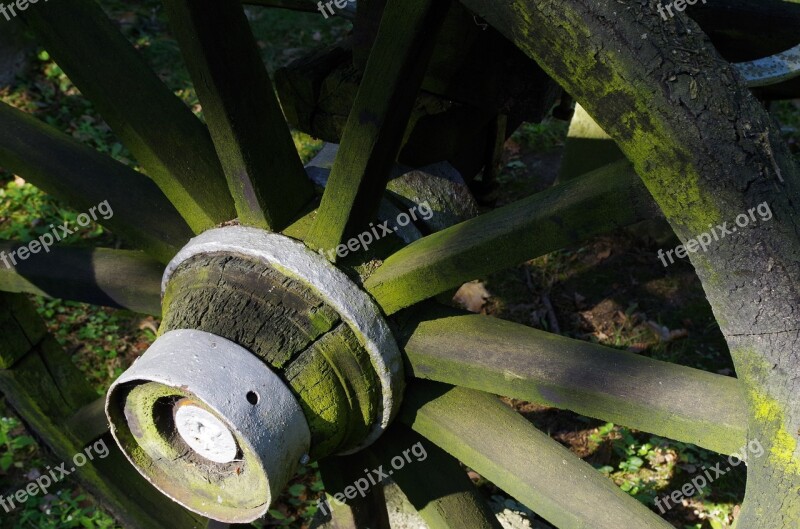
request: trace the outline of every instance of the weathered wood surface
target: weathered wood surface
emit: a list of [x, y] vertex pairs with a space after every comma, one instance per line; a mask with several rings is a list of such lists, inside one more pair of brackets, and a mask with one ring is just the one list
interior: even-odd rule
[[635, 223], [656, 216], [649, 194], [627, 161], [621, 161], [576, 179], [428, 236], [406, 247], [387, 259], [365, 283], [365, 288], [371, 293], [386, 312], [390, 314], [468, 281], [584, 240], [590, 236]]
[[313, 198], [313, 188], [304, 170], [245, 14], [239, 3], [213, 0], [169, 0], [164, 3], [173, 30], [194, 83], [213, 140], [242, 224], [278, 231], [286, 227]]
[[623, 154], [612, 139], [603, 131], [580, 104], [576, 104], [575, 111], [570, 124], [558, 177], [556, 184], [565, 182], [623, 158]]
[[[679, 16], [665, 21], [651, 12], [652, 4], [632, 4], [622, 11], [614, 0], [576, 0], [532, 4], [514, 1], [462, 0], [468, 7], [480, 13], [543, 66], [589, 112], [629, 158], [683, 243], [708, 232], [716, 225], [737, 231], [720, 238], [709, 251], [689, 254], [729, 346], [739, 378], [746, 389], [749, 413], [749, 436], [759, 439], [768, 455], [749, 461], [746, 498], [737, 522], [739, 527], [782, 529], [796, 526], [800, 516], [800, 364], [797, 360], [800, 323], [800, 172], [773, 119], [742, 81], [741, 76], [718, 53], [698, 26], [686, 16]], [[748, 217], [746, 226], [733, 226], [734, 218]]]
[[[459, 3], [455, 2], [449, 6], [422, 84], [423, 90], [492, 114], [503, 113], [513, 116], [512, 121], [539, 121], [548, 114], [557, 96], [557, 87], [537, 65], [498, 32], [473, 15]], [[353, 31], [354, 65], [363, 71], [369, 52], [374, 44], [381, 15], [385, 8], [386, 0], [371, 0], [360, 3]]]
[[47, 333], [45, 326], [38, 316], [34, 307], [24, 296], [0, 293], [0, 338], [0, 369], [9, 369], [25, 355], [29, 352], [33, 345], [40, 343]]
[[[0, 362], [5, 368], [0, 370], [0, 389], [9, 404], [19, 415], [35, 437], [39, 439], [69, 471], [74, 455], [84, 450], [88, 442], [103, 442], [109, 451], [105, 458], [95, 456], [93, 460], [71, 474], [105, 508], [121, 523], [132, 529], [201, 529], [206, 527], [207, 521], [188, 512], [159, 493], [133, 469], [117, 447], [110, 435], [90, 439], [70, 429], [65, 422], [78, 408], [92, 402], [97, 395], [53, 338], [44, 334], [38, 333], [23, 343], [10, 344], [0, 341]], [[24, 296], [0, 293], [0, 337], [14, 330], [14, 326], [42, 329], [43, 325]], [[14, 318], [2, 322], [2, 314], [10, 312]]]
[[[362, 73], [352, 64], [352, 52], [348, 40], [298, 60], [289, 67], [276, 71], [276, 85], [287, 119], [294, 127], [315, 137], [337, 144], [342, 141], [343, 132], [354, 103]], [[471, 107], [425, 91], [420, 91], [411, 112], [404, 142], [397, 159], [399, 163], [417, 167], [447, 160], [457, 167], [462, 174], [472, 177], [478, 172], [485, 161], [483, 154], [486, 139], [494, 114]]]
[[160, 333], [176, 329], [198, 329], [228, 338], [254, 353], [282, 375], [295, 393], [308, 421], [311, 434], [311, 458], [318, 458], [352, 449], [363, 441], [376, 418], [381, 404], [380, 384], [369, 357], [356, 336], [335, 310], [318, 297], [308, 285], [287, 277], [271, 267], [255, 260], [221, 254], [211, 254], [196, 257], [181, 266], [171, 278], [164, 297], [164, 316]]
[[447, 5], [436, 0], [390, 0], [382, 20], [381, 27], [370, 57], [342, 138], [342, 145], [333, 166], [328, 183], [319, 208], [317, 218], [306, 242], [313, 247], [322, 249], [335, 248], [350, 230], [362, 227], [375, 217], [391, 169], [401, 146], [408, 123]]
[[[401, 424], [396, 424], [369, 450], [374, 454], [384, 470], [391, 473], [391, 478], [400, 488], [412, 505], [422, 517], [429, 529], [502, 529], [501, 525], [476, 487], [467, 476], [466, 471], [457, 460], [437, 446]], [[401, 458], [406, 463], [399, 470], [391, 464], [394, 458]]]
[[747, 406], [742, 385], [735, 379], [537, 330], [511, 322], [479, 315], [468, 315], [442, 308], [415, 315], [414, 322], [404, 332], [409, 334], [404, 349], [414, 377], [448, 383], [574, 411], [578, 413], [701, 446], [725, 454], [735, 453], [747, 440]]
[[89, 213], [90, 208], [107, 201], [112, 214], [108, 220], [96, 213], [99, 222], [163, 262], [167, 262], [192, 237], [192, 231], [163, 193], [148, 177], [135, 171], [107, 156], [87, 147], [31, 116], [8, 105], [0, 103], [0, 166], [15, 173], [44, 191], [64, 201], [79, 212]]
[[67, 2], [44, 2], [19, 14], [35, 32], [37, 38], [101, 115], [194, 230], [198, 232], [234, 218], [236, 214], [219, 161], [207, 130], [187, 106], [168, 90], [139, 54], [107, 17], [99, 5], [92, 0], [74, 0]]
[[[319, 461], [320, 470], [325, 487], [327, 498], [320, 508], [324, 508], [323, 514], [332, 518], [321, 529], [390, 529], [390, 523], [382, 484], [372, 485], [364, 471], [376, 468], [376, 460], [367, 452], [363, 452], [341, 457], [333, 456]], [[364, 496], [354, 491], [357, 480], [365, 480], [369, 487]], [[364, 488], [364, 482], [360, 482], [358, 486]], [[343, 505], [334, 500], [345, 501]], [[349, 499], [347, 495], [356, 497]]]
[[[123, 308], [136, 312], [161, 316], [160, 283], [164, 266], [141, 252], [98, 248], [55, 247], [48, 252], [30, 256], [26, 261], [19, 261], [16, 267], [8, 267], [0, 262], [0, 291], [27, 293], [118, 308]], [[7, 255], [19, 247], [19, 243], [0, 242], [0, 251]]]
[[653, 529], [672, 529], [670, 525], [619, 488], [613, 482], [544, 433], [536, 429], [525, 419], [490, 394], [428, 382], [418, 382], [409, 385], [404, 406], [399, 419], [467, 465], [560, 529], [618, 529], [622, 528]]
[[[418, 166], [447, 160], [457, 167], [468, 180], [474, 177], [487, 160], [483, 152], [487, 141], [497, 141], [496, 122], [498, 114], [508, 115], [508, 125], [502, 130], [503, 140], [523, 121], [539, 122], [548, 114], [559, 93], [559, 89], [538, 66], [495, 31], [477, 19], [455, 2], [449, 8], [421, 86], [422, 90], [412, 113], [411, 123], [398, 159], [400, 163]], [[352, 37], [301, 59], [276, 73], [276, 84], [289, 121], [300, 130], [334, 143], [339, 143], [367, 58], [373, 47], [386, 1], [382, 0], [360, 1]]]

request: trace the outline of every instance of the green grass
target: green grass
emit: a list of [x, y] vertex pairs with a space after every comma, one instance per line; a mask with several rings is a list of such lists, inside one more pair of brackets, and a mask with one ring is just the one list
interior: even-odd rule
[[[50, 489], [46, 495], [37, 495], [29, 498], [25, 503], [8, 513], [0, 506], [0, 529], [117, 529], [117, 525], [111, 517], [93, 505], [93, 501], [68, 478]], [[54, 463], [41, 452], [34, 439], [28, 435], [18, 419], [9, 413], [4, 402], [0, 400], [0, 496], [9, 497], [46, 471], [46, 467]]]

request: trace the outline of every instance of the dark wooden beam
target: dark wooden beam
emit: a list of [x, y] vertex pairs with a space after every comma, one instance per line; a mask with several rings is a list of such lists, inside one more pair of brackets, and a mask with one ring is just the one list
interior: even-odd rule
[[[18, 259], [16, 267], [10, 267], [0, 262], [0, 291], [22, 292], [51, 297], [125, 309], [157, 316], [161, 316], [160, 283], [164, 265], [140, 252], [96, 248], [53, 247], [49, 253], [38, 253], [23, 261]], [[0, 255], [10, 261], [9, 255], [20, 247], [20, 243], [0, 242]]]
[[365, 282], [365, 287], [389, 314], [469, 281], [584, 240], [590, 236], [620, 228], [657, 215], [651, 197], [627, 161], [621, 161], [527, 198], [425, 237], [402, 249], [387, 259]]
[[448, 383], [574, 411], [581, 414], [693, 444], [725, 454], [735, 453], [746, 442], [747, 426], [747, 408], [742, 387], [736, 379], [652, 359], [639, 355], [549, 333], [511, 322], [479, 315], [468, 315], [442, 308], [413, 315], [419, 322], [411, 325], [404, 349], [414, 377]]
[[304, 170], [244, 11], [238, 3], [213, 0], [166, 0], [164, 4], [173, 30], [194, 83], [212, 137], [242, 224], [278, 231], [288, 226], [313, 199], [313, 188]]
[[91, 208], [107, 201], [108, 211], [103, 207], [103, 216], [95, 212], [98, 222], [165, 263], [192, 237], [192, 231], [178, 212], [152, 180], [107, 156], [80, 143], [29, 115], [0, 102], [0, 165], [22, 177], [42, 190], [64, 201], [80, 212], [88, 213]]
[[20, 14], [34, 31], [38, 40], [97, 110], [186, 220], [194, 231], [198, 232], [234, 218], [236, 214], [219, 161], [206, 128], [184, 103], [167, 88], [94, 0], [73, 0], [69, 2], [42, 2]]

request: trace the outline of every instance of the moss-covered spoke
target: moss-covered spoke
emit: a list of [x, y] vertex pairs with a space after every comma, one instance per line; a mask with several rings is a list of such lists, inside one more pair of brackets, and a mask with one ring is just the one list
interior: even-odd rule
[[[370, 471], [376, 466], [376, 461], [369, 452], [360, 452], [349, 456], [327, 458], [321, 461], [319, 465], [327, 496], [320, 504], [320, 509], [326, 518], [332, 518], [331, 523], [325, 526], [328, 529], [391, 529], [383, 486], [380, 482], [373, 485], [365, 475], [364, 470]], [[354, 493], [350, 491], [355, 491], [355, 497], [350, 498]]]
[[574, 411], [581, 414], [698, 445], [725, 454], [732, 454], [745, 443], [747, 424], [746, 404], [741, 387], [736, 379], [647, 358], [635, 354], [545, 332], [507, 321], [478, 315], [465, 314], [443, 308], [418, 314], [419, 321], [409, 326], [404, 348], [413, 376], [457, 385]]
[[428, 382], [417, 382], [409, 386], [400, 420], [475, 470], [560, 529], [618, 529], [622, 527], [634, 527], [638, 529], [671, 529], [672, 525], [663, 520], [620, 489], [611, 481], [527, 421], [492, 395], [476, 391]]
[[[83, 453], [87, 442], [102, 443], [107, 450], [105, 457], [95, 457], [90, 463], [74, 469], [70, 476], [89, 491], [98, 504], [112, 513], [118, 522], [131, 529], [171, 528], [176, 529], [193, 529], [206, 526], [207, 521], [161, 495], [138, 473], [132, 468], [109, 435], [104, 435], [100, 438], [87, 438], [84, 432], [74, 432], [68, 425], [67, 418], [96, 399], [96, 393], [54, 338], [46, 334], [44, 325], [30, 302], [24, 296], [0, 293], [0, 316], [10, 313], [12, 317], [0, 317], [0, 391], [14, 410], [24, 417], [26, 426], [58, 459], [70, 465], [75, 454]], [[6, 340], [2, 338], [24, 335], [28, 340]]]
[[584, 240], [593, 235], [606, 232], [656, 216], [651, 197], [629, 164], [621, 161], [527, 198], [428, 236], [395, 253], [366, 281], [365, 286], [387, 313], [392, 313], [466, 282]]
[[409, 118], [433, 50], [436, 37], [447, 10], [447, 3], [436, 0], [390, 0], [386, 6], [376, 41], [372, 48], [358, 92], [344, 131], [340, 148], [333, 166], [317, 217], [306, 241], [312, 247], [324, 249], [334, 248], [340, 244], [348, 231], [367, 224], [377, 213], [390, 171], [397, 157]]
[[501, 529], [501, 525], [458, 461], [445, 451], [402, 424], [396, 424], [370, 449], [385, 469], [392, 469], [392, 480], [397, 484], [430, 529]]
[[499, 4], [490, 0], [461, 0], [532, 57], [584, 107], [630, 159], [680, 239], [686, 242], [763, 205], [769, 206], [770, 221], [737, 228], [736, 234], [716, 240], [713, 250], [689, 254], [732, 353], [736, 370], [749, 398], [749, 436], [760, 439], [769, 455], [749, 463], [746, 499], [737, 522], [739, 527], [785, 529], [800, 519], [800, 399], [800, 363], [796, 360], [800, 325], [800, 172], [770, 115], [748, 89], [734, 67], [721, 57], [695, 22], [680, 15], [665, 21], [651, 13], [649, 3], [633, 4], [622, 11], [614, 0], [577, 0], [531, 4], [517, 1]]
[[99, 221], [164, 263], [166, 262], [193, 236], [190, 228], [160, 190], [150, 179], [118, 162], [83, 145], [25, 113], [0, 102], [0, 166], [19, 175], [42, 190], [66, 202], [76, 209], [85, 211], [107, 201], [110, 213]]
[[[13, 268], [0, 263], [0, 291], [27, 293], [112, 307], [129, 309], [135, 312], [161, 316], [160, 281], [164, 266], [141, 252], [95, 248], [52, 247], [48, 253], [38, 253], [25, 260], [19, 260]], [[10, 260], [9, 256], [20, 248], [20, 243], [0, 242], [0, 254]]]
[[69, 2], [40, 3], [20, 14], [34, 30], [38, 39], [84, 95], [91, 100], [104, 119], [194, 230], [198, 232], [235, 217], [235, 212], [219, 161], [206, 128], [176, 96], [169, 91], [132, 46], [107, 17], [100, 6], [92, 0], [76, 0]]
[[165, 0], [164, 4], [196, 89], [241, 222], [245, 224], [277, 231], [286, 227], [313, 198], [313, 189], [300, 160], [255, 40], [242, 7], [236, 3], [211, 0]]

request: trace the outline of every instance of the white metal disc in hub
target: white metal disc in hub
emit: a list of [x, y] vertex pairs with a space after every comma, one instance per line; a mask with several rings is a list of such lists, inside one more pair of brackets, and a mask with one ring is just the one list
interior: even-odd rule
[[238, 452], [238, 448], [233, 434], [224, 423], [210, 412], [187, 401], [177, 403], [177, 410], [175, 414], [175, 423], [178, 432], [188, 446], [201, 456], [216, 463], [228, 463], [234, 460]]

